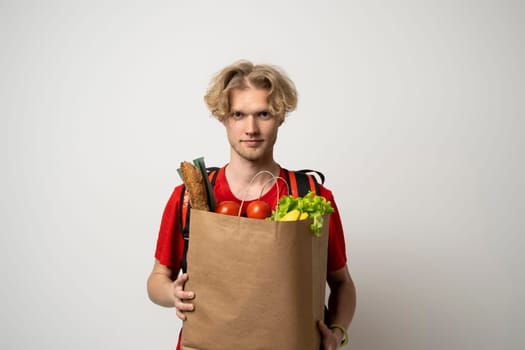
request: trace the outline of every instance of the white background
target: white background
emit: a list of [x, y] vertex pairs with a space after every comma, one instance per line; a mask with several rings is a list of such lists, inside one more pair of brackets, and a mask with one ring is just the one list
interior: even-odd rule
[[174, 349], [180, 323], [172, 310], [159, 307], [148, 301], [145, 284], [151, 268], [161, 214], [172, 188], [180, 181], [176, 172], [179, 162], [205, 155], [208, 166], [226, 163], [228, 150], [222, 125], [209, 116], [202, 99], [209, 80], [222, 67], [240, 58], [282, 66], [296, 83], [300, 94], [299, 108], [282, 127], [276, 150], [277, 161], [291, 169], [308, 167], [323, 171], [338, 203], [346, 230], [349, 265], [358, 289], [358, 309], [350, 333], [353, 350], [460, 349], [522, 349], [524, 344], [523, 270], [524, 198], [524, 4], [519, 1], [104, 1], [0, 1], [0, 109], [2, 137], [0, 273], [0, 349]]

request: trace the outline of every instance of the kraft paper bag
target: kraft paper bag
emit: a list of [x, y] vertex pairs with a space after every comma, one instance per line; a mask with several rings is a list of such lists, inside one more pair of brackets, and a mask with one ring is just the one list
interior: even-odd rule
[[190, 240], [187, 258], [189, 279], [184, 289], [195, 292], [194, 312], [187, 312], [182, 331], [182, 350], [230, 350], [234, 349], [249, 350], [319, 350], [321, 338], [316, 321], [323, 319], [325, 296], [328, 231], [329, 217], [325, 216], [322, 237], [315, 237], [309, 228], [312, 219], [290, 222], [279, 222], [224, 215], [192, 209], [190, 221]]

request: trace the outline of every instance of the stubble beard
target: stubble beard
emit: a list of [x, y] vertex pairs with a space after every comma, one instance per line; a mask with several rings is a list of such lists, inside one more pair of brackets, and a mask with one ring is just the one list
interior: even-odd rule
[[244, 160], [252, 162], [264, 162], [273, 160], [273, 148], [275, 144], [277, 139], [277, 134], [271, 140], [266, 139], [259, 147], [254, 148], [246, 147], [242, 142], [238, 141], [235, 143], [231, 143], [231, 147], [234, 153]]
[[242, 144], [237, 144], [234, 146], [232, 146], [233, 151], [241, 158], [248, 161], [253, 162], [257, 162], [263, 160], [267, 157], [268, 151], [266, 148], [260, 147], [262, 148], [252, 149], [243, 147]]

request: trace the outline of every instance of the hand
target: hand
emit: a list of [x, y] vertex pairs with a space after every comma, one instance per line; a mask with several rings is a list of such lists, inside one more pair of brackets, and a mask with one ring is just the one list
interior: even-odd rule
[[194, 293], [191, 291], [184, 291], [184, 287], [185, 283], [188, 279], [188, 274], [184, 273], [179, 276], [173, 283], [174, 306], [175, 306], [177, 315], [182, 321], [186, 320], [186, 316], [184, 313], [188, 311], [193, 311], [194, 307], [193, 303], [187, 302], [185, 300], [190, 300], [194, 298]]
[[330, 329], [321, 319], [318, 323], [318, 327], [321, 333], [322, 339], [321, 341], [323, 350], [337, 350], [344, 336], [339, 328]]

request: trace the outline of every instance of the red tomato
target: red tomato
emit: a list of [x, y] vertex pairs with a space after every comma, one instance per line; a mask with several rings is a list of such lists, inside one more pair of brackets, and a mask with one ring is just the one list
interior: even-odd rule
[[218, 204], [215, 211], [217, 213], [228, 215], [237, 216], [239, 213], [240, 206], [237, 202], [231, 201], [223, 201]]
[[271, 215], [271, 209], [269, 205], [265, 201], [259, 200], [257, 200], [252, 202], [247, 206], [246, 211], [247, 217], [252, 218], [260, 219], [264, 219], [270, 217]]

